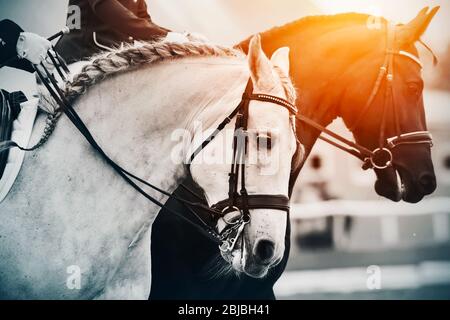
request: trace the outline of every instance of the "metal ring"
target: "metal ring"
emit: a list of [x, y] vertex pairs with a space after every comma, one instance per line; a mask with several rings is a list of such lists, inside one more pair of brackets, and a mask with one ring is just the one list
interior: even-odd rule
[[[392, 166], [393, 159], [393, 155], [392, 153], [389, 149], [385, 148], [379, 148], [373, 151], [373, 155], [370, 157], [370, 161], [373, 167], [376, 169], [382, 170]], [[376, 156], [383, 155], [383, 153], [388, 156], [387, 157], [384, 163], [384, 164], [377, 163], [376, 159], [374, 159]]]
[[234, 222], [230, 222], [225, 219], [226, 215], [227, 215], [226, 211], [230, 211], [227, 213], [235, 212], [239, 212], [241, 217], [243, 216], [242, 212], [239, 208], [235, 206], [230, 206], [232, 207], [227, 207], [222, 210], [222, 220], [228, 225], [235, 225], [239, 223], [240, 221], [240, 219], [238, 219]]
[[225, 252], [229, 251], [230, 245], [228, 241], [226, 240], [222, 242], [219, 247], [220, 251]]

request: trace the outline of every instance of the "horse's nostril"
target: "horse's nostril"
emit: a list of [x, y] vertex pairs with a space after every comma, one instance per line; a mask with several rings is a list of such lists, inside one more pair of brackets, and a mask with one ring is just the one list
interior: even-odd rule
[[430, 194], [434, 192], [436, 188], [436, 180], [434, 175], [428, 173], [424, 173], [426, 174], [421, 175], [419, 179], [419, 183], [422, 189], [423, 193], [428, 194]]
[[273, 242], [268, 240], [260, 240], [257, 244], [255, 250], [255, 252], [256, 256], [261, 263], [265, 264], [270, 262], [274, 255], [275, 251], [275, 246]]

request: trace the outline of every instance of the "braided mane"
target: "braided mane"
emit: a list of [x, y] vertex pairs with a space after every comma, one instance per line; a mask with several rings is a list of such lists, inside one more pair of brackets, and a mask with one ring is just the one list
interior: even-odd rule
[[103, 53], [93, 57], [87, 65], [82, 68], [81, 72], [74, 76], [72, 81], [66, 84], [65, 92], [66, 96], [71, 102], [85, 93], [87, 89], [106, 78], [124, 71], [128, 71], [146, 65], [150, 65], [168, 60], [179, 59], [187, 57], [244, 57], [240, 51], [227, 47], [203, 43], [192, 42], [183, 44], [162, 42], [142, 42], [120, 49], [116, 49], [111, 52]]
[[[191, 57], [232, 57], [244, 59], [245, 55], [241, 50], [209, 43], [191, 42], [181, 44], [168, 42], [138, 42], [135, 44], [96, 55], [91, 58], [78, 74], [74, 75], [72, 80], [66, 83], [63, 91], [68, 101], [72, 103], [94, 85], [111, 76], [136, 69], [140, 67], [150, 65], [169, 60], [180, 59]], [[45, 112], [55, 114], [57, 109], [59, 108], [43, 86], [40, 86], [41, 107]], [[289, 77], [279, 72], [281, 80], [289, 101], [295, 100], [295, 91]]]

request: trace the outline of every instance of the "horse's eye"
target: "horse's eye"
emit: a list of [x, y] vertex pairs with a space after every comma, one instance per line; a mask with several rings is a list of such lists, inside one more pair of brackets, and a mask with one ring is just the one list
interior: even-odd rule
[[256, 137], [257, 139], [257, 146], [258, 150], [263, 149], [271, 150], [272, 146], [272, 138], [271, 133], [258, 133]]

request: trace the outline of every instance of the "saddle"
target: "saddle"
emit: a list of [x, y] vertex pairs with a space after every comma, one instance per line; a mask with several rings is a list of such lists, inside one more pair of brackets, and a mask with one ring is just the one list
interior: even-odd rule
[[[0, 95], [0, 143], [10, 140], [12, 132], [13, 124], [14, 120], [16, 120], [19, 114], [21, 109], [20, 104], [27, 101], [27, 99], [23, 92], [17, 92], [9, 93], [5, 90], [1, 90]], [[5, 151], [0, 154], [0, 179], [2, 178], [6, 165], [8, 157], [9, 152]]]
[[[39, 99], [33, 99], [28, 102], [23, 92], [18, 92], [10, 94], [5, 91], [0, 91], [0, 143], [11, 140], [22, 146], [27, 146], [30, 139], [37, 113]], [[21, 168], [24, 158], [25, 152], [17, 148], [13, 148], [0, 153], [0, 203], [2, 202], [10, 190]]]

